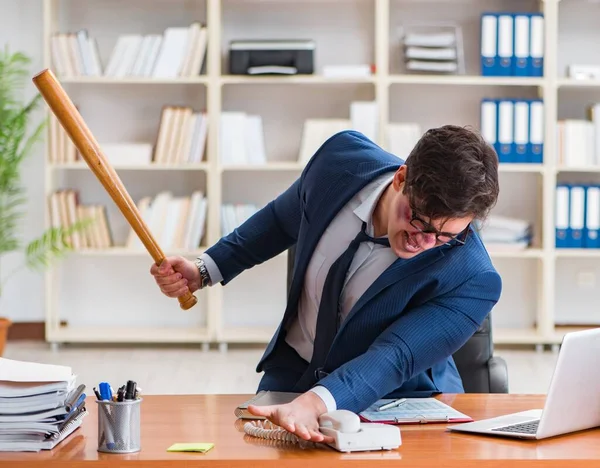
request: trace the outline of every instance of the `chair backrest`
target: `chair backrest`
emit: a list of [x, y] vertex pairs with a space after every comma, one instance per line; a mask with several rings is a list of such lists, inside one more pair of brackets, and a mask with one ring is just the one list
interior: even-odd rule
[[[483, 322], [480, 327], [468, 341], [457, 351], [453, 355], [454, 360], [462, 380], [464, 389], [466, 393], [490, 393], [490, 374], [488, 363], [493, 355], [493, 346], [490, 315], [488, 315]], [[293, 271], [295, 252], [295, 245], [288, 250], [287, 271], [287, 290], [289, 295]]]

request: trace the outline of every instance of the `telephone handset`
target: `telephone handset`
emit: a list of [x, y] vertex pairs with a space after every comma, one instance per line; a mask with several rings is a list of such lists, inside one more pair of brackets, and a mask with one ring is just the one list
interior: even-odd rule
[[[332, 443], [328, 443], [328, 445], [342, 452], [381, 450], [391, 450], [401, 445], [401, 436], [400, 429], [396, 426], [377, 423], [362, 423], [358, 415], [347, 410], [336, 410], [319, 416], [319, 429], [321, 433], [334, 439]], [[267, 421], [254, 421], [244, 424], [244, 430], [246, 434], [265, 439], [278, 440], [296, 443], [303, 441], [294, 434], [288, 432], [282, 428]]]

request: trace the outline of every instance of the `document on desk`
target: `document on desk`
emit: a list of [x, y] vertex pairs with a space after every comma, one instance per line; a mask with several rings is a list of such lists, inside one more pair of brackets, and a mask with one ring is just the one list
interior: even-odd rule
[[456, 410], [437, 399], [431, 398], [410, 398], [402, 399], [401, 403], [385, 409], [379, 410], [382, 406], [394, 403], [394, 399], [383, 399], [378, 401], [362, 412], [358, 415], [366, 422], [374, 422], [394, 424], [442, 423], [446, 423], [473, 422], [472, 418]]

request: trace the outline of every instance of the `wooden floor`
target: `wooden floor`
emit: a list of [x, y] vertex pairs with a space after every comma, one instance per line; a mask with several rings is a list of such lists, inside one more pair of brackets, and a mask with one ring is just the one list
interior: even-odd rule
[[[115, 389], [129, 380], [135, 380], [145, 394], [254, 393], [261, 376], [255, 372], [256, 364], [262, 354], [263, 348], [230, 348], [225, 352], [214, 350], [204, 352], [198, 348], [162, 347], [98, 347], [66, 345], [53, 352], [47, 344], [39, 342], [9, 342], [6, 347], [4, 357], [20, 360], [69, 365], [78, 376], [78, 382], [86, 384], [90, 390], [101, 381], [108, 381]], [[509, 372], [510, 393], [546, 393], [558, 354], [547, 351], [497, 349], [496, 354], [506, 359]]]

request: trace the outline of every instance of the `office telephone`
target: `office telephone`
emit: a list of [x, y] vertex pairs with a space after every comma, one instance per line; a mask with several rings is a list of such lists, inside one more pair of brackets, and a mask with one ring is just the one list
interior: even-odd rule
[[[326, 444], [339, 451], [344, 452], [380, 450], [391, 450], [401, 445], [401, 436], [400, 429], [396, 426], [377, 423], [362, 423], [358, 415], [347, 410], [336, 410], [319, 416], [319, 429], [321, 433], [334, 439], [332, 443]], [[268, 421], [254, 421], [244, 424], [244, 432], [251, 436], [266, 439], [295, 443], [300, 443], [302, 439], [280, 427]]]

